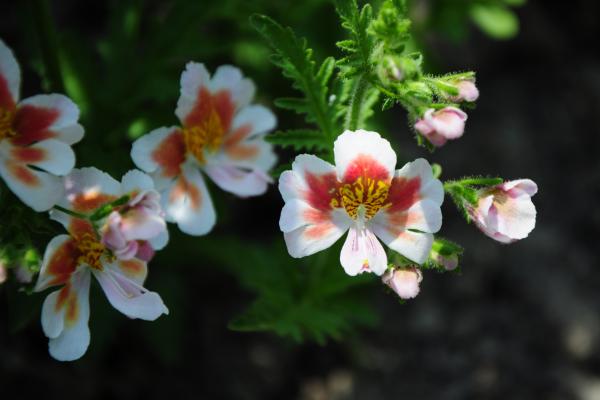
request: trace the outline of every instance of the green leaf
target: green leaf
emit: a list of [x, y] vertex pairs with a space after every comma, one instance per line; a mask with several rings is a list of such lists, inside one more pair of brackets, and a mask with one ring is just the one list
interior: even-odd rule
[[283, 27], [279, 24], [266, 16], [257, 14], [252, 16], [250, 20], [252, 25], [270, 45], [275, 52], [271, 60], [281, 68], [284, 75], [293, 81], [293, 86], [304, 94], [304, 99], [281, 99], [276, 102], [278, 106], [307, 115], [306, 120], [317, 124], [321, 132], [332, 142], [334, 138], [335, 114], [328, 104], [328, 83], [334, 64], [333, 58], [326, 59], [317, 72], [312, 49], [308, 48], [306, 40], [297, 37], [292, 29]]
[[470, 15], [472, 20], [476, 24], [486, 33], [494, 38], [502, 40], [514, 38], [519, 30], [519, 21], [515, 14], [507, 7], [499, 4], [489, 3], [474, 3], [470, 9]]
[[295, 129], [297, 130], [278, 131], [265, 136], [266, 141], [284, 147], [293, 147], [296, 151], [303, 150], [310, 150], [312, 149], [323, 150], [327, 149], [328, 144], [320, 131], [304, 129]]

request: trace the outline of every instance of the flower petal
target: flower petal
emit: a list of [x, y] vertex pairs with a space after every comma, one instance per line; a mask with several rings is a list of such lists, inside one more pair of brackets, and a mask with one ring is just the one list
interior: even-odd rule
[[56, 94], [50, 94], [48, 95], [38, 95], [25, 99], [19, 103], [15, 117], [14, 125], [17, 135], [11, 142], [20, 145], [25, 145], [51, 138], [59, 140], [68, 144], [74, 144], [82, 139], [84, 132], [83, 128], [78, 124], [79, 114], [79, 110], [73, 101], [64, 95]]
[[132, 192], [141, 192], [154, 189], [154, 182], [150, 176], [138, 170], [130, 170], [122, 177], [121, 182], [121, 194], [129, 194]]
[[172, 184], [170, 188], [162, 193], [162, 198], [163, 208], [167, 215], [168, 220], [176, 222], [182, 231], [191, 235], [203, 235], [209, 232], [216, 222], [216, 216], [213, 204], [203, 179], [198, 169], [194, 165], [185, 164], [183, 167], [183, 174], [176, 179]]
[[49, 287], [66, 283], [77, 268], [79, 252], [73, 239], [68, 235], [63, 234], [54, 237], [48, 244], [45, 251], [39, 276], [35, 288], [36, 293]]
[[4, 108], [12, 111], [19, 99], [20, 80], [21, 76], [19, 64], [16, 60], [12, 51], [1, 39], [0, 42], [0, 108]]
[[337, 138], [334, 144], [334, 154], [338, 179], [343, 182], [353, 183], [361, 176], [378, 180], [388, 181], [392, 179], [396, 162], [396, 155], [388, 141], [382, 138], [378, 133], [361, 130], [356, 131], [346, 131]]
[[150, 246], [151, 244], [152, 249], [157, 250], [161, 250], [165, 248], [169, 241], [169, 233], [167, 228], [165, 228], [160, 234], [156, 236], [149, 240]]
[[261, 105], [251, 105], [243, 108], [236, 114], [233, 121], [232, 130], [228, 135], [228, 136], [237, 131], [244, 128], [247, 136], [251, 137], [258, 134], [266, 133], [274, 129], [277, 123], [276, 117], [271, 110]]
[[75, 154], [69, 145], [63, 142], [53, 139], [48, 139], [27, 147], [15, 146], [11, 146], [10, 157], [15, 161], [21, 164], [32, 165], [56, 175], [65, 175], [69, 173], [75, 165]]
[[[53, 207], [60, 199], [63, 194], [63, 188], [61, 178], [45, 172], [32, 169], [25, 164], [8, 159], [4, 159], [0, 155], [0, 175], [14, 194], [24, 203], [33, 209], [38, 212], [46, 211]], [[0, 147], [6, 147], [8, 142], [0, 143]]]
[[42, 324], [45, 333], [49, 338], [49, 352], [52, 357], [60, 361], [72, 361], [80, 358], [87, 350], [90, 340], [90, 333], [88, 325], [89, 317], [89, 298], [90, 276], [89, 269], [83, 268], [72, 275], [70, 282], [60, 290], [49, 295], [44, 303], [42, 313]]
[[[284, 232], [284, 239], [289, 253], [292, 257], [297, 258], [308, 256], [330, 247], [347, 231], [350, 225], [351, 221], [344, 211], [335, 209], [327, 219], [314, 223], [302, 213], [312, 210], [309, 205], [302, 209], [300, 201], [293, 201], [288, 207], [287, 202], [282, 211], [282, 216], [280, 222], [280, 226]], [[298, 225], [298, 228], [291, 230], [289, 229]]]
[[537, 184], [533, 181], [529, 179], [520, 179], [506, 182], [499, 186], [501, 189], [509, 193], [512, 197], [516, 197], [524, 195], [531, 196], [535, 195], [538, 190]]
[[387, 267], [387, 256], [380, 242], [370, 230], [366, 229], [359, 229], [355, 227], [351, 227], [341, 251], [340, 257], [340, 261], [345, 271], [348, 275], [353, 276], [365, 272], [373, 272], [378, 275], [382, 275], [385, 271]]
[[282, 173], [279, 180], [279, 189], [285, 202], [291, 199], [303, 199], [315, 209], [328, 212], [332, 209], [331, 200], [336, 196], [338, 183], [336, 175], [335, 167], [323, 160], [313, 155], [305, 154], [301, 154], [296, 157], [292, 165], [292, 170]]
[[248, 105], [254, 96], [255, 92], [255, 87], [251, 79], [243, 78], [242, 70], [230, 65], [225, 65], [218, 67], [210, 82], [210, 92], [217, 93], [220, 91], [225, 91], [230, 92], [237, 110], [238, 110]]
[[368, 227], [372, 230], [375, 235], [384, 242], [387, 246], [420, 265], [427, 259], [433, 243], [433, 235], [429, 233], [414, 232], [410, 231], [405, 227], [395, 225], [393, 217], [389, 218], [386, 214], [378, 213], [369, 223]]
[[131, 318], [137, 318], [151, 321], [155, 320], [163, 314], [170, 313], [157, 293], [149, 291], [133, 280], [120, 273], [114, 266], [108, 265], [103, 271], [93, 270], [94, 274], [101, 286], [107, 298], [113, 307], [127, 316]]
[[431, 166], [427, 160], [420, 158], [405, 164], [401, 169], [397, 170], [394, 176], [388, 197], [390, 201], [395, 209], [407, 209], [420, 199], [429, 199], [440, 206], [443, 202], [444, 196], [443, 184], [437, 179], [433, 177]]
[[272, 180], [270, 176], [260, 170], [248, 170], [229, 165], [206, 165], [204, 170], [214, 183], [222, 189], [241, 197], [257, 196], [265, 193]]
[[180, 81], [180, 97], [179, 97], [175, 113], [179, 120], [183, 122], [196, 105], [196, 100], [201, 87], [206, 87], [210, 80], [210, 76], [204, 64], [193, 62], [187, 62], [185, 71], [182, 73]]
[[156, 172], [160, 177], [170, 179], [174, 178], [181, 173], [181, 166], [185, 160], [186, 151], [181, 130], [177, 127], [163, 127], [154, 130], [135, 141], [132, 147], [131, 156], [136, 166], [146, 172], [151, 173]]

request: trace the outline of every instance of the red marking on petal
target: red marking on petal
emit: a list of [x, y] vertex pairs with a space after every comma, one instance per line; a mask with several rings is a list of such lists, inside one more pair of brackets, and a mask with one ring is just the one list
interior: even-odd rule
[[82, 219], [75, 218], [71, 218], [69, 225], [68, 230], [72, 237], [79, 239], [86, 235], [90, 235], [94, 236], [96, 234], [94, 229], [90, 222]]
[[83, 193], [78, 193], [68, 198], [74, 210], [80, 212], [87, 212], [95, 210], [101, 206], [117, 199], [116, 196], [102, 193], [97, 190], [89, 190]]
[[308, 190], [305, 195], [308, 203], [314, 208], [321, 211], [329, 211], [332, 209], [331, 200], [338, 197], [338, 186], [339, 184], [335, 173], [330, 173], [319, 176], [307, 172], [305, 178], [308, 186]]
[[28, 163], [29, 164], [39, 162], [45, 159], [46, 153], [44, 149], [29, 147], [14, 147], [12, 150], [12, 155], [15, 159], [24, 163]]
[[165, 177], [173, 178], [181, 173], [180, 165], [184, 162], [186, 150], [182, 134], [180, 130], [176, 130], [167, 136], [157, 147], [152, 154], [152, 159], [162, 167], [162, 175]]
[[7, 79], [2, 75], [0, 75], [0, 108], [11, 111], [15, 109], [15, 103], [12, 95], [9, 89]]
[[321, 238], [327, 234], [331, 229], [333, 225], [329, 223], [322, 223], [320, 224], [308, 227], [307, 228], [304, 233], [304, 235], [308, 238], [313, 239], [317, 239]]
[[50, 285], [62, 284], [68, 281], [71, 275], [75, 270], [78, 264], [77, 260], [80, 254], [74, 239], [70, 239], [55, 250], [54, 254], [52, 254], [46, 270], [49, 275], [53, 276]]
[[389, 181], [390, 177], [387, 169], [371, 156], [363, 154], [359, 154], [348, 166], [344, 174], [344, 178], [343, 179], [344, 183], [354, 183], [359, 177], [370, 178], [376, 180]]
[[138, 276], [144, 273], [145, 267], [144, 263], [138, 260], [133, 259], [131, 260], [120, 261], [120, 266], [123, 272], [129, 276]]
[[221, 126], [224, 132], [228, 132], [235, 112], [235, 105], [232, 99], [232, 95], [229, 91], [223, 90], [213, 94], [205, 87], [201, 87], [198, 92], [197, 98], [194, 106], [183, 122], [186, 127], [197, 126], [201, 126], [209, 117], [214, 110], [219, 115]]
[[303, 218], [308, 222], [312, 224], [317, 224], [330, 221], [329, 214], [325, 212], [314, 209], [308, 209], [303, 212]]
[[7, 163], [7, 167], [10, 173], [22, 184], [31, 187], [37, 186], [41, 183], [38, 178], [31, 169], [26, 166], [13, 163]]
[[57, 120], [60, 115], [60, 110], [54, 109], [42, 108], [30, 105], [25, 105], [17, 108], [13, 126], [18, 135], [11, 140], [15, 145], [27, 145], [35, 142], [54, 137], [55, 133], [47, 129]]
[[170, 194], [168, 201], [172, 203], [179, 200], [183, 196], [187, 195], [191, 203], [191, 208], [195, 210], [199, 209], [201, 205], [202, 196], [199, 190], [195, 185], [190, 183], [182, 176], [180, 176], [177, 181]]
[[72, 286], [68, 283], [60, 290], [55, 307], [56, 312], [59, 312], [62, 307], [66, 307], [65, 316], [65, 322], [67, 326], [71, 326], [75, 324], [79, 317], [79, 309], [77, 300], [77, 294], [72, 290]]
[[253, 159], [258, 155], [259, 151], [258, 146], [252, 145], [242, 145], [243, 140], [252, 132], [252, 127], [249, 123], [240, 127], [226, 137], [224, 144], [225, 151], [231, 158], [236, 160]]
[[392, 181], [388, 194], [387, 202], [392, 205], [387, 210], [390, 214], [408, 209], [420, 199], [420, 193], [421, 183], [420, 178], [416, 177], [409, 180], [402, 177], [395, 177]]

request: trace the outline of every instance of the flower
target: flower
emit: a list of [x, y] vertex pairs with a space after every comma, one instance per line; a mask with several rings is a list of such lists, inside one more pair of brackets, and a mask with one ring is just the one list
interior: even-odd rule
[[503, 243], [510, 243], [527, 237], [534, 228], [536, 221], [536, 209], [531, 199], [537, 192], [537, 185], [532, 180], [526, 179], [509, 181], [493, 187], [480, 190], [478, 202], [476, 208], [467, 204], [467, 209], [471, 218], [482, 232], [493, 239]]
[[431, 257], [432, 261], [443, 267], [447, 271], [452, 271], [456, 269], [458, 265], [458, 254], [442, 254], [438, 252], [433, 252], [432, 250]]
[[0, 39], [0, 175], [16, 196], [35, 211], [47, 211], [62, 197], [62, 184], [60, 176], [68, 174], [75, 165], [75, 157], [71, 145], [81, 140], [84, 132], [82, 126], [77, 123], [79, 116], [79, 109], [70, 99], [60, 94], [38, 95], [26, 99], [19, 102], [20, 68], [11, 50]]
[[349, 231], [341, 252], [340, 261], [347, 274], [354, 276], [363, 272], [373, 272], [381, 276], [387, 268], [387, 255], [377, 237], [391, 248], [417, 263], [426, 261], [433, 242], [433, 233], [440, 229], [442, 220], [440, 208], [444, 194], [441, 182], [433, 177], [431, 167], [425, 159], [418, 159], [395, 171], [396, 156], [388, 141], [380, 137], [378, 133], [360, 130], [355, 132], [347, 131], [338, 137], [334, 145], [335, 167], [315, 156], [305, 154], [297, 156], [291, 170], [283, 172], [279, 181], [279, 189], [285, 202], [279, 222], [289, 253], [292, 257], [304, 257], [328, 248], [340, 238], [345, 232]]
[[470, 79], [466, 79], [455, 82], [455, 86], [458, 91], [458, 95], [449, 97], [453, 102], [460, 102], [464, 101], [469, 102], [473, 102], [477, 100], [479, 96], [479, 91], [475, 84], [474, 80]]
[[[142, 286], [147, 275], [146, 262], [134, 256], [126, 260], [120, 259], [104, 244], [100, 232], [90, 220], [71, 216], [61, 211], [51, 211], [51, 217], [63, 224], [68, 233], [54, 237], [47, 246], [35, 290], [40, 291], [57, 286], [61, 287], [47, 296], [43, 304], [41, 320], [44, 333], [49, 339], [49, 352], [56, 360], [69, 361], [80, 358], [86, 351], [90, 341], [89, 321], [89, 288], [92, 275], [96, 278], [112, 306], [130, 318], [137, 318], [153, 321], [163, 314], [168, 314], [168, 310], [157, 293], [151, 292]], [[138, 171], [132, 171], [124, 176], [121, 184], [95, 168], [76, 170], [65, 179], [65, 199], [61, 202], [61, 206], [69, 205], [71, 210], [78, 213], [88, 214], [117, 199], [124, 193], [148, 190], [149, 177]]]
[[457, 139], [463, 135], [465, 123], [468, 115], [456, 107], [446, 107], [440, 110], [428, 109], [424, 114], [422, 119], [417, 120], [414, 126], [416, 130], [435, 146], [439, 147], [445, 144], [449, 140]]
[[423, 279], [422, 272], [418, 269], [414, 267], [410, 267], [406, 268], [396, 268], [388, 269], [382, 277], [383, 283], [390, 287], [398, 296], [405, 300], [414, 298], [419, 294], [420, 288], [420, 283]]
[[241, 197], [263, 195], [272, 179], [266, 173], [277, 162], [272, 146], [264, 140], [264, 135], [276, 126], [276, 118], [270, 110], [260, 105], [249, 105], [256, 90], [251, 80], [243, 77], [240, 70], [232, 66], [220, 66], [211, 78], [203, 64], [189, 62], [181, 77], [181, 93], [175, 113], [183, 126], [164, 127], [155, 130], [137, 140], [133, 145], [131, 156], [138, 167], [152, 175], [161, 194], [163, 207], [170, 222], [176, 222], [182, 231], [192, 235], [203, 235], [211, 230], [216, 220], [215, 210], [200, 171], [204, 172], [220, 188]]

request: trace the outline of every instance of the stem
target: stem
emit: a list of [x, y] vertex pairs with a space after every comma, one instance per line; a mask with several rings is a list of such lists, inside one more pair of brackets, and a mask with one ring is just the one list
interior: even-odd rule
[[57, 205], [56, 204], [53, 208], [64, 213], [74, 217], [86, 220], [88, 220], [88, 216], [71, 210], [67, 209]]
[[353, 131], [357, 129], [364, 100], [366, 94], [369, 87], [369, 83], [365, 73], [363, 73], [357, 78], [350, 102], [348, 112], [346, 116], [346, 129]]
[[461, 180], [456, 183], [459, 183], [465, 185], [472, 185], [491, 186], [498, 185], [502, 183], [503, 183], [503, 179], [498, 177], [499, 178], [470, 178]]
[[55, 25], [51, 13], [49, 2], [46, 0], [31, 0], [34, 22], [36, 26], [45, 68], [45, 73], [50, 92], [64, 92], [64, 84], [60, 66], [59, 53], [57, 42], [57, 35]]

